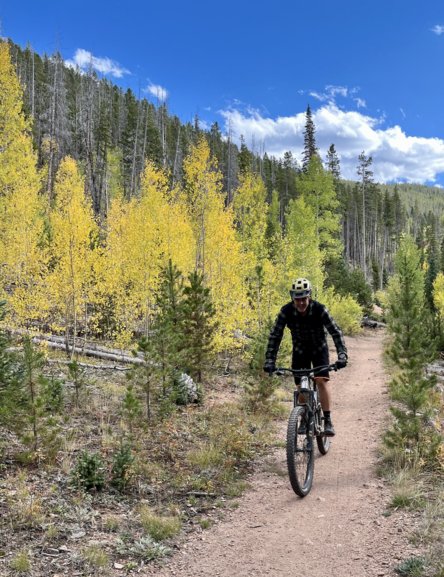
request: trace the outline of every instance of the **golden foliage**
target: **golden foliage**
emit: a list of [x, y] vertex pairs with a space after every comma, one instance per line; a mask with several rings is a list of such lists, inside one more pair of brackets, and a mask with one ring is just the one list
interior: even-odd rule
[[46, 263], [41, 245], [44, 228], [41, 197], [39, 197], [40, 179], [37, 169], [37, 160], [33, 149], [29, 123], [25, 118], [22, 110], [23, 96], [21, 88], [11, 63], [8, 45], [1, 42], [0, 48], [0, 210], [2, 225], [0, 229], [0, 260], [2, 264], [0, 275], [0, 292], [10, 300], [12, 315], [11, 321], [23, 326], [29, 321], [38, 317], [45, 301], [41, 288], [41, 280], [44, 273]]
[[53, 309], [50, 321], [54, 328], [72, 329], [75, 336], [80, 318], [87, 326], [87, 306], [94, 284], [94, 263], [97, 256], [96, 243], [97, 245], [98, 228], [93, 216], [91, 204], [86, 198], [84, 192], [84, 180], [78, 169], [76, 162], [67, 156], [60, 164], [55, 183], [55, 202], [50, 214], [51, 242], [50, 246], [51, 270], [47, 278], [47, 291], [50, 296]]

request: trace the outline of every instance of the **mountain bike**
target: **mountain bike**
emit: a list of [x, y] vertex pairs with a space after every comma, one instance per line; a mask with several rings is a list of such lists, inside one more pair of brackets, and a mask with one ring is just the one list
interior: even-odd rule
[[319, 452], [324, 456], [330, 448], [330, 438], [323, 434], [323, 414], [314, 377], [323, 370], [335, 371], [341, 368], [335, 364], [320, 366], [309, 369], [299, 369], [277, 368], [274, 374], [279, 375], [289, 372], [296, 376], [301, 377], [300, 385], [297, 385], [293, 395], [293, 407], [288, 421], [286, 449], [287, 455], [287, 464], [290, 481], [293, 490], [301, 498], [306, 496], [311, 490], [314, 474], [314, 437], [316, 440]]

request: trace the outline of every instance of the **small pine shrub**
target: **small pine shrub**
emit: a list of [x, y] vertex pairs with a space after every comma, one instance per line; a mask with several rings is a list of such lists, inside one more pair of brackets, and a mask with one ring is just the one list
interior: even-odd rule
[[86, 383], [85, 373], [85, 369], [81, 367], [78, 361], [75, 359], [68, 364], [68, 376], [74, 386], [75, 394], [75, 402], [77, 407], [81, 406], [80, 405], [80, 399], [81, 393]]
[[131, 447], [128, 443], [123, 443], [120, 447], [118, 451], [114, 454], [113, 458], [111, 474], [111, 485], [119, 491], [123, 491], [127, 488], [130, 477], [132, 465], [134, 461], [134, 458], [132, 454]]
[[41, 395], [43, 400], [43, 404], [47, 412], [52, 413], [62, 413], [64, 402], [64, 386], [62, 381], [52, 376], [42, 381], [41, 386]]
[[105, 485], [105, 477], [104, 473], [105, 469], [103, 461], [100, 455], [96, 453], [91, 453], [84, 451], [79, 457], [72, 473], [72, 479], [74, 484], [88, 491], [91, 490], [101, 491]]
[[133, 434], [136, 425], [140, 419], [142, 415], [142, 405], [140, 401], [135, 393], [133, 384], [129, 383], [127, 386], [126, 392], [123, 399], [122, 406], [122, 415], [125, 422], [131, 435]]

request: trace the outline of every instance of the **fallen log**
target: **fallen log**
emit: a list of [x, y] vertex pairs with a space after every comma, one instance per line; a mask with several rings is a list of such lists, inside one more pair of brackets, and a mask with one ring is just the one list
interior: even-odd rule
[[[79, 355], [92, 357], [114, 361], [118, 363], [137, 364], [143, 364], [144, 360], [140, 357], [136, 357], [121, 353], [120, 354], [110, 353], [103, 350], [97, 350], [89, 348], [77, 347], [68, 346], [68, 351], [70, 354], [75, 353]], [[31, 341], [39, 344], [44, 343], [50, 348], [67, 351], [65, 343], [57, 342], [41, 336], [33, 336]]]
[[[125, 371], [132, 370], [128, 367], [123, 367], [119, 365], [114, 364], [100, 365], [81, 362], [76, 363], [81, 367], [84, 368], [100, 370], [110, 370]], [[66, 365], [70, 364], [71, 361], [66, 360], [54, 359], [48, 359], [45, 361], [49, 364]]]

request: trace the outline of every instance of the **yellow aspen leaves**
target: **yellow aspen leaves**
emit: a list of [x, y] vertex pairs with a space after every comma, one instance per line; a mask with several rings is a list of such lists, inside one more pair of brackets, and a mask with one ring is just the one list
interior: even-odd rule
[[47, 289], [53, 305], [50, 321], [54, 328], [64, 329], [67, 336], [72, 334], [75, 339], [79, 326], [87, 330], [89, 320], [87, 306], [94, 287], [94, 261], [97, 254], [96, 250], [98, 231], [93, 215], [91, 204], [86, 198], [84, 192], [84, 180], [78, 169], [76, 162], [67, 156], [61, 163], [56, 176], [54, 206], [50, 213], [51, 241], [50, 245], [51, 269], [47, 279]]
[[10, 60], [9, 49], [7, 43], [0, 43], [0, 217], [1, 221], [0, 234], [0, 293], [10, 301], [11, 321], [19, 325], [27, 325], [32, 319], [38, 319], [45, 302], [41, 288], [41, 283], [45, 268], [45, 259], [41, 248], [44, 225], [41, 200], [39, 196], [40, 178], [37, 169], [37, 160], [33, 149], [29, 123], [22, 112], [22, 91]]
[[184, 196], [195, 237], [195, 257], [196, 269], [204, 274], [205, 283], [210, 289], [212, 298], [216, 311], [216, 320], [219, 326], [215, 339], [216, 351], [240, 345], [240, 341], [237, 335], [244, 330], [249, 316], [245, 280], [245, 260], [242, 253], [242, 246], [234, 227], [234, 216], [230, 208], [224, 207], [224, 197], [222, 193], [222, 176], [210, 154], [209, 146], [202, 138], [192, 150], [184, 162], [184, 173], [185, 177]]

